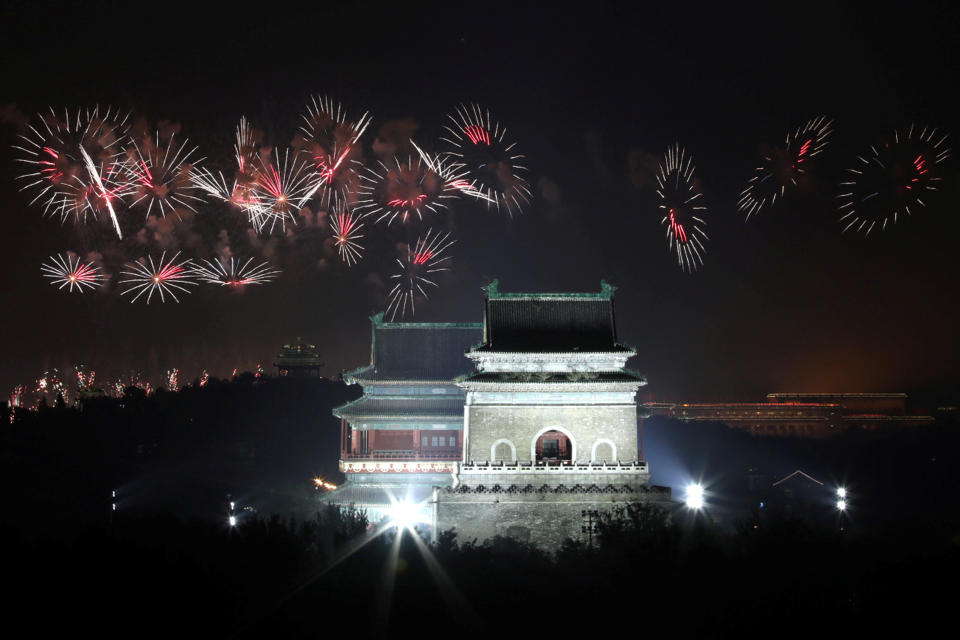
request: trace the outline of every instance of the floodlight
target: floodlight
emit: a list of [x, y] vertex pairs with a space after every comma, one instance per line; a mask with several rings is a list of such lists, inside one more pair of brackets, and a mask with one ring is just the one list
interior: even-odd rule
[[703, 508], [704, 504], [704, 491], [702, 486], [698, 484], [689, 484], [686, 488], [686, 507], [696, 510]]

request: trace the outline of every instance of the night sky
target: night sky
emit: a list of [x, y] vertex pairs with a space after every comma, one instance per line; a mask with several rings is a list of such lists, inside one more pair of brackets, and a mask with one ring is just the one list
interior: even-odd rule
[[[719, 2], [699, 8], [583, 4], [577, 12], [472, 3], [462, 11], [446, 5], [290, 6], [265, 2], [248, 11], [148, 3], [59, 8], [49, 3], [7, 2], [2, 10], [4, 80], [0, 88], [0, 198], [4, 233], [0, 264], [4, 338], [0, 350], [0, 391], [32, 381], [46, 368], [85, 363], [103, 379], [137, 367], [160, 381], [163, 369], [178, 366], [184, 379], [271, 364], [279, 347], [299, 335], [321, 346], [328, 376], [369, 361], [369, 316], [382, 308], [400, 230], [373, 229], [364, 262], [347, 270], [323, 244], [323, 229], [306, 221], [289, 237], [263, 246], [285, 272], [276, 283], [240, 292], [202, 288], [178, 304], [131, 304], [115, 290], [78, 296], [56, 291], [41, 277], [40, 263], [55, 252], [97, 250], [94, 234], [46, 217], [18, 190], [13, 150], [18, 127], [49, 106], [115, 105], [153, 121], [175, 121], [214, 167], [228, 167], [235, 124], [245, 114], [272, 144], [289, 145], [310, 94], [330, 95], [356, 113], [368, 108], [375, 122], [365, 138], [370, 160], [375, 134], [388, 141], [411, 131], [420, 146], [435, 149], [446, 114], [461, 102], [479, 102], [504, 123], [524, 154], [535, 198], [513, 221], [463, 199], [432, 221], [455, 234], [454, 267], [413, 321], [480, 321], [483, 285], [496, 276], [503, 291], [597, 291], [603, 278], [616, 284], [619, 337], [638, 349], [631, 366], [648, 375], [652, 398], [753, 400], [770, 391], [940, 391], [955, 386], [959, 359], [956, 240], [960, 170], [954, 159], [941, 166], [944, 187], [925, 209], [881, 233], [842, 234], [836, 211], [837, 184], [854, 157], [894, 128], [929, 123], [960, 137], [956, 93], [958, 9], [912, 3], [887, 14], [874, 5], [850, 7], [804, 3], [736, 9]], [[693, 153], [707, 204], [710, 241], [703, 268], [684, 274], [666, 248], [649, 165], [676, 140]], [[787, 132], [821, 113], [835, 120], [832, 143], [819, 158], [808, 184], [746, 224], [735, 204], [763, 149], [781, 143]], [[197, 214], [186, 255], [210, 255], [223, 229], [240, 238], [239, 220], [217, 204]]]

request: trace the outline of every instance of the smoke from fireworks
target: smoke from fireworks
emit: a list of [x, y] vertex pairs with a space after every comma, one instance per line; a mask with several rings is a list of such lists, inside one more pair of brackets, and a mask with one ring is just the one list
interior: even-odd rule
[[528, 169], [520, 164], [525, 157], [516, 150], [516, 143], [506, 139], [506, 127], [491, 118], [489, 110], [484, 111], [476, 104], [457, 106], [455, 115], [447, 115], [451, 123], [444, 127], [451, 135], [440, 138], [450, 146], [445, 153], [463, 165], [479, 191], [487, 196], [488, 204], [492, 203], [498, 211], [503, 207], [510, 216], [521, 211], [529, 202], [531, 195], [529, 184], [524, 175]]
[[847, 170], [848, 179], [840, 183], [842, 193], [838, 194], [840, 218], [844, 230], [862, 231], [867, 235], [879, 224], [883, 231], [889, 223], [896, 223], [904, 214], [909, 215], [926, 205], [926, 201], [942, 180], [935, 168], [950, 156], [950, 149], [946, 143], [949, 135], [938, 133], [935, 128], [925, 127], [919, 131], [912, 125], [906, 132], [894, 131], [893, 138], [880, 145], [871, 146], [869, 152], [858, 156], [854, 167]]
[[399, 273], [391, 275], [391, 279], [396, 280], [396, 285], [389, 291], [386, 313], [392, 321], [398, 314], [403, 318], [409, 306], [411, 315], [415, 313], [415, 298], [419, 295], [428, 300], [425, 286], [439, 287], [438, 283], [431, 279], [431, 274], [449, 270], [449, 261], [451, 257], [442, 255], [455, 241], [449, 239], [450, 233], [441, 234], [430, 229], [425, 235], [419, 238], [413, 247], [408, 246], [404, 255], [396, 260], [400, 269]]
[[747, 187], [741, 192], [738, 204], [738, 210], [746, 214], [746, 220], [757, 214], [766, 206], [773, 206], [778, 198], [782, 198], [788, 189], [798, 186], [799, 177], [806, 173], [811, 159], [821, 153], [828, 143], [832, 122], [823, 115], [809, 121], [794, 132], [787, 135], [785, 146], [775, 149], [763, 157], [749, 181]]
[[321, 207], [327, 207], [345, 201], [349, 193], [356, 189], [359, 148], [358, 141], [371, 122], [370, 115], [366, 112], [355, 122], [350, 122], [342, 105], [326, 97], [313, 96], [302, 117], [304, 123], [300, 128], [302, 139], [297, 141], [300, 148], [307, 153], [312, 160], [315, 170], [312, 185], [301, 200], [300, 207], [319, 192]]
[[702, 199], [702, 194], [694, 178], [695, 168], [692, 157], [677, 144], [668, 148], [660, 163], [657, 175], [657, 193], [661, 201], [659, 207], [664, 213], [661, 224], [665, 227], [669, 250], [676, 254], [678, 263], [684, 271], [692, 272], [702, 265], [705, 252], [703, 242], [707, 240], [705, 215], [707, 208]]
[[136, 302], [143, 294], [147, 293], [146, 302], [149, 303], [154, 293], [158, 293], [162, 302], [166, 302], [166, 296], [172, 297], [175, 302], [179, 302], [175, 292], [190, 293], [186, 286], [198, 284], [192, 280], [193, 266], [189, 259], [178, 263], [179, 251], [169, 261], [165, 261], [165, 252], [163, 252], [159, 260], [155, 263], [152, 256], [148, 256], [148, 260], [126, 263], [127, 270], [120, 272], [128, 278], [119, 281], [120, 284], [130, 284], [128, 288], [122, 291], [121, 295], [135, 293], [130, 303]]
[[223, 259], [212, 261], [203, 260], [204, 265], [197, 265], [193, 270], [193, 274], [202, 282], [223, 286], [240, 287], [251, 284], [262, 284], [271, 282], [281, 271], [272, 267], [267, 261], [260, 264], [251, 266], [253, 258], [249, 258], [245, 261], [237, 261], [233, 256], [229, 260]]
[[58, 289], [69, 287], [68, 291], [73, 293], [74, 289], [81, 294], [85, 289], [93, 290], [101, 286], [105, 278], [93, 261], [82, 265], [78, 256], [68, 253], [64, 255], [51, 256], [48, 263], [42, 264], [41, 269], [43, 276], [52, 280], [51, 285], [60, 285]]

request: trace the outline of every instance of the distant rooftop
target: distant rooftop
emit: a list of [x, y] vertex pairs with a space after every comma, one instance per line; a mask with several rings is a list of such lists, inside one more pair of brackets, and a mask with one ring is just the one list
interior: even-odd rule
[[294, 366], [302, 366], [319, 367], [324, 365], [321, 359], [320, 352], [316, 345], [305, 342], [298, 336], [294, 343], [284, 345], [278, 353], [275, 365], [279, 367]]
[[631, 350], [617, 341], [613, 302], [614, 287], [603, 281], [599, 292], [575, 293], [504, 293], [499, 291], [499, 281], [495, 280], [486, 287], [484, 344], [475, 351], [504, 352], [620, 352]]

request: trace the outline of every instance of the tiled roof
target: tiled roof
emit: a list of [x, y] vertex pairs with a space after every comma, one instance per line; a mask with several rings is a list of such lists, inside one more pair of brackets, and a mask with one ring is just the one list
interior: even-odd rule
[[482, 341], [482, 325], [478, 323], [450, 323], [436, 324], [414, 323], [383, 323], [380, 315], [373, 317], [373, 366], [345, 374], [369, 380], [427, 380], [432, 381], [451, 380], [472, 370], [474, 364], [464, 355], [468, 349]]
[[617, 340], [613, 304], [612, 287], [603, 282], [602, 292], [583, 294], [499, 293], [496, 281], [486, 289], [485, 315], [486, 343], [477, 351], [512, 352], [605, 352], [626, 350]]
[[464, 397], [459, 395], [454, 397], [414, 396], [365, 396], [332, 410], [336, 417], [362, 418], [386, 418], [409, 419], [424, 418], [429, 419], [452, 418], [462, 418], [464, 409]]

